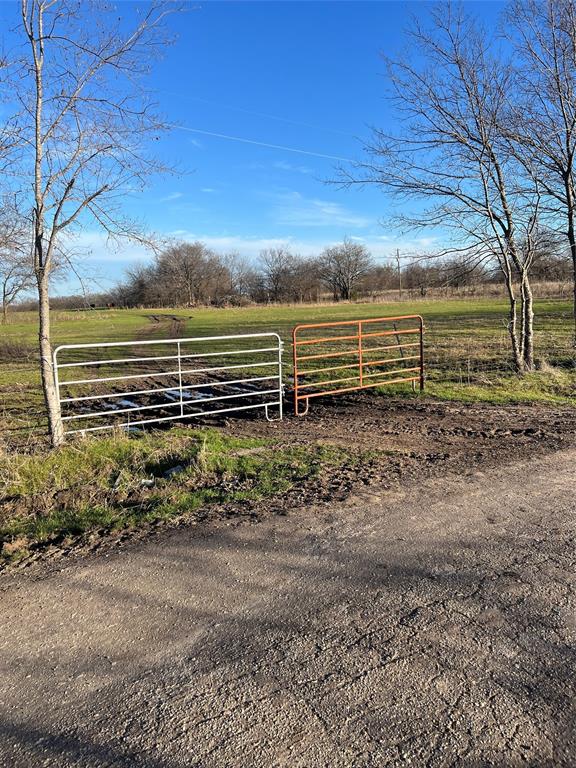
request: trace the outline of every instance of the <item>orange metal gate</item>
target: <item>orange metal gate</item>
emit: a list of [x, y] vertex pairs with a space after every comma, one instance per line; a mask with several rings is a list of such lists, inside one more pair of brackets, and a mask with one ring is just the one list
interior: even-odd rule
[[[424, 390], [423, 318], [418, 315], [401, 316], [323, 323], [297, 325], [293, 330], [294, 404], [296, 414], [303, 417], [308, 411], [310, 398], [349, 392], [379, 386], [408, 382], [419, 383], [420, 390]], [[299, 410], [301, 401], [305, 402], [305, 410]], [[327, 361], [329, 365], [319, 364], [314, 361]], [[323, 329], [321, 335], [316, 335], [319, 329]], [[374, 339], [382, 340], [383, 345]]]

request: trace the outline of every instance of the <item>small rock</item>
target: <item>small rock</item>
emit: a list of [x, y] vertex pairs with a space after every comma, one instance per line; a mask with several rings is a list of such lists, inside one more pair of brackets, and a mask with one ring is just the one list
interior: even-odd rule
[[175, 466], [170, 468], [163, 473], [163, 477], [165, 478], [169, 478], [184, 471], [185, 467], [181, 465], [177, 465]]

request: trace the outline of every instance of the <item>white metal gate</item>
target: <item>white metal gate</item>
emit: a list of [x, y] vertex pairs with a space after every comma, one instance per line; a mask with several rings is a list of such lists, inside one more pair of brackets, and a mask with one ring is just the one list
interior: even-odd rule
[[53, 353], [54, 372], [64, 427], [67, 434], [102, 430], [117, 426], [126, 427], [263, 408], [266, 418], [271, 421], [269, 409], [276, 408], [280, 420], [283, 414], [282, 341], [276, 332], [221, 336], [60, 345]]

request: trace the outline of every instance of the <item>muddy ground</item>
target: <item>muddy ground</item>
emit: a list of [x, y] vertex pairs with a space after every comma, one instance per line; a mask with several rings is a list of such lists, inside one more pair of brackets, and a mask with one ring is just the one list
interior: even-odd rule
[[[447, 474], [472, 475], [478, 471], [544, 455], [550, 452], [576, 446], [576, 409], [535, 405], [501, 406], [397, 399], [362, 393], [344, 398], [327, 399], [314, 403], [307, 417], [297, 418], [291, 415], [281, 422], [268, 423], [258, 418], [227, 420], [225, 428], [239, 435], [272, 436], [282, 444], [307, 444], [313, 442], [347, 448], [353, 455], [375, 452], [358, 466], [332, 471], [317, 484], [288, 499], [288, 505], [298, 501], [329, 503], [335, 499], [342, 500], [357, 488], [375, 483], [380, 487], [406, 486], [426, 478]], [[278, 500], [270, 502], [274, 509]]]
[[312, 439], [348, 446], [353, 451], [386, 450], [281, 498], [215, 512], [210, 520], [141, 534], [140, 541], [124, 539], [93, 552], [3, 575], [0, 608], [0, 764], [1, 768], [134, 766], [140, 768], [348, 768], [418, 767], [571, 768], [576, 765], [575, 477], [576, 447], [574, 411], [539, 407], [508, 408], [400, 401], [367, 396], [315, 406], [308, 419], [269, 424], [262, 420], [229, 420], [225, 427], [239, 434], [270, 435], [291, 444]]
[[302, 505], [321, 508], [346, 499], [375, 485], [382, 489], [407, 488], [426, 479], [447, 475], [472, 476], [477, 472], [576, 446], [576, 409], [535, 405], [498, 406], [383, 397], [368, 392], [345, 397], [323, 399], [314, 403], [307, 417], [295, 418], [288, 403], [283, 422], [267, 422], [258, 411], [239, 418], [221, 416], [183, 421], [187, 425], [215, 427], [236, 435], [272, 438], [281, 445], [323, 444], [348, 449], [352, 460], [337, 468], [331, 467], [313, 480], [291, 490], [280, 497], [208, 507], [177, 519], [144, 525], [138, 530], [116, 531], [100, 530], [78, 538], [32, 547], [32, 554], [14, 565], [5, 561], [0, 564], [0, 572], [62, 565], [66, 560], [125, 546], [133, 540], [142, 540], [159, 530], [222, 519], [234, 521], [261, 521], [270, 515], [285, 515]]

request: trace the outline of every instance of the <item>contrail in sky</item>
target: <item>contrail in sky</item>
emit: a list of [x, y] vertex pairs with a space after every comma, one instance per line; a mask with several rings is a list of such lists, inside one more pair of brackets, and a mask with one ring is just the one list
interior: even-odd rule
[[159, 92], [176, 98], [196, 101], [207, 105], [238, 112], [259, 117], [293, 125], [310, 128], [316, 130], [333, 133], [351, 138], [356, 138], [354, 135], [331, 127], [321, 126], [306, 122], [267, 113], [252, 110], [237, 106], [212, 101], [195, 96], [191, 96], [170, 91], [163, 90]]
[[349, 158], [320, 153], [312, 151], [268, 143], [250, 139], [197, 129], [179, 125], [170, 125], [169, 127], [176, 129], [203, 135], [265, 147], [304, 155], [346, 162], [355, 162]]

